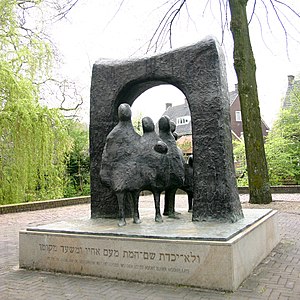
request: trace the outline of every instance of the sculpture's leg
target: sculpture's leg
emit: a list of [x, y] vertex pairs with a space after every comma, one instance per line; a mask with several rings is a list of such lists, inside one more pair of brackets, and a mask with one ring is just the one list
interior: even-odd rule
[[181, 213], [176, 213], [175, 210], [175, 197], [177, 188], [176, 190], [176, 188], [171, 190], [168, 193], [168, 205], [169, 203], [168, 216], [170, 218], [174, 218], [178, 219], [179, 217], [177, 216]]
[[164, 210], [163, 214], [164, 216], [168, 216], [169, 214], [169, 191], [167, 190], [165, 191], [164, 204]]
[[160, 223], [163, 222], [163, 221], [160, 210], [160, 193], [158, 192], [154, 192], [153, 195], [154, 195], [155, 209], [155, 221]]
[[133, 199], [133, 223], [138, 224], [142, 223], [141, 222], [139, 215], [139, 207], [138, 209], [139, 203], [139, 192], [132, 192], [131, 195]]
[[192, 212], [193, 206], [192, 207], [193, 203], [193, 193], [190, 193], [189, 191], [188, 196], [188, 212]]
[[125, 193], [116, 193], [117, 198], [118, 202], [119, 212], [119, 220], [118, 224], [119, 226], [123, 226], [126, 225], [125, 214]]

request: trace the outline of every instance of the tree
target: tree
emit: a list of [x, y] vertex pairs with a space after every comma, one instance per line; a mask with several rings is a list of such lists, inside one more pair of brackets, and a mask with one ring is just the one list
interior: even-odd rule
[[[247, 16], [247, 8], [248, 0], [218, 0], [219, 5], [222, 33], [225, 29], [228, 21], [228, 6], [231, 14], [230, 29], [232, 33], [234, 41], [234, 66], [238, 79], [238, 86], [243, 122], [249, 185], [250, 199], [250, 203], [268, 203], [272, 201], [268, 172], [261, 127], [261, 120], [257, 88], [256, 79], [256, 66], [251, 44], [249, 33], [249, 23], [255, 14], [256, 10], [257, 1], [254, 1], [252, 13], [249, 20]], [[169, 37], [170, 48], [172, 45], [173, 25], [185, 6], [188, 12], [187, 4], [187, 0], [166, 1], [169, 6], [164, 16], [153, 35], [147, 49], [158, 49], [159, 43], [164, 43], [167, 37]], [[289, 23], [288, 19], [281, 9], [283, 7], [300, 19], [300, 15], [288, 5], [288, 1], [270, 0], [270, 4], [284, 32], [287, 46], [288, 35], [281, 17], [283, 16]], [[267, 5], [264, 0], [260, 0], [266, 12], [266, 18], [269, 25], [269, 17]], [[212, 1], [208, 0], [206, 6]]]
[[279, 114], [278, 118], [275, 122], [271, 132], [267, 137], [266, 146], [266, 153], [268, 161], [271, 184], [283, 184], [288, 182], [300, 184], [300, 89], [294, 89], [290, 96], [290, 106], [281, 110]]
[[229, 5], [231, 12], [231, 29], [234, 41], [234, 65], [238, 79], [238, 88], [241, 107], [246, 154], [249, 185], [250, 203], [268, 203], [272, 201], [267, 164], [264, 148], [264, 144], [261, 125], [261, 119], [258, 96], [255, 72], [256, 72], [256, 66], [251, 44], [249, 33], [246, 7], [249, 0], [229, 0]]
[[72, 141], [72, 145], [71, 150], [67, 158], [67, 182], [65, 190], [64, 197], [71, 197], [85, 195], [90, 195], [90, 170], [89, 147], [89, 135], [87, 126], [84, 125], [75, 120], [72, 119], [67, 121], [68, 134]]
[[237, 140], [233, 140], [233, 151], [234, 157], [235, 169], [238, 186], [246, 186], [248, 183], [248, 176], [247, 171], [246, 160], [245, 147], [244, 140], [239, 141]]
[[142, 113], [139, 113], [138, 115], [134, 117], [132, 121], [133, 125], [133, 126], [135, 130], [139, 135], [143, 135], [142, 122], [142, 117], [143, 119]]
[[49, 109], [39, 104], [39, 84], [48, 73], [51, 65], [51, 56], [52, 52], [50, 44], [41, 38], [39, 33], [27, 27], [24, 17], [28, 8], [37, 6], [42, 1], [16, 1], [0, 0], [1, 17], [0, 34], [0, 153], [0, 204], [40, 199], [62, 197], [63, 193], [65, 180], [65, 155], [69, 151], [70, 143], [63, 117], [57, 109]]

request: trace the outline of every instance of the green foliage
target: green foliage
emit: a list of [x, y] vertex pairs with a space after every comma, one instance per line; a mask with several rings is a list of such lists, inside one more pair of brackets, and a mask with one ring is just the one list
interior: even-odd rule
[[233, 140], [233, 147], [234, 159], [235, 169], [237, 181], [238, 186], [246, 186], [248, 185], [248, 181], [247, 166], [246, 162], [245, 145], [243, 140], [241, 141]]
[[178, 142], [177, 144], [178, 148], [180, 148], [181, 149], [183, 153], [192, 148], [192, 142], [190, 141], [184, 141], [184, 142], [179, 144]]
[[73, 142], [72, 143], [71, 151], [67, 159], [67, 174], [68, 178], [67, 183], [64, 194], [64, 197], [71, 197], [85, 195], [90, 195], [90, 176], [89, 143], [89, 136], [87, 128], [82, 124], [74, 120], [68, 120], [68, 133]]
[[134, 128], [136, 132], [140, 135], [144, 134], [143, 133], [142, 124], [142, 114], [140, 113], [135, 117], [134, 117], [132, 121], [133, 125]]
[[43, 1], [37, 0], [25, 1], [7, 0], [0, 0], [0, 8], [1, 12], [0, 21], [0, 61], [3, 62], [9, 63], [10, 68], [14, 73], [17, 76], [21, 75], [32, 81], [40, 80], [50, 69], [51, 64], [52, 50], [50, 44], [41, 38], [43, 36], [43, 32], [36, 27], [32, 28], [26, 22], [25, 16], [27, 15], [30, 10], [28, 7], [32, 9]]
[[24, 15], [27, 10], [22, 10], [22, 14], [18, 14], [19, 10], [30, 4], [34, 6], [41, 1], [26, 1], [0, 0], [1, 15], [0, 20], [0, 154], [0, 204], [14, 203], [41, 199], [63, 197], [65, 182], [65, 156], [69, 151], [71, 145], [67, 132], [64, 119], [58, 110], [45, 108], [39, 104], [39, 92], [38, 87], [34, 82], [45, 76], [50, 66], [51, 50], [48, 44], [40, 39], [39, 34], [25, 27]]
[[300, 90], [295, 89], [291, 95], [290, 101], [292, 106], [281, 110], [278, 118], [274, 124], [272, 131], [267, 137], [266, 152], [269, 168], [269, 172], [271, 184], [275, 185], [278, 184], [293, 183], [300, 184]]
[[29, 98], [19, 99], [13, 103], [7, 102], [4, 109], [0, 112], [0, 136], [1, 140], [0, 149], [0, 204], [12, 203], [42, 199], [62, 197], [63, 195], [65, 171], [65, 153], [68, 152], [69, 140], [63, 119], [57, 110], [50, 110], [37, 104]]

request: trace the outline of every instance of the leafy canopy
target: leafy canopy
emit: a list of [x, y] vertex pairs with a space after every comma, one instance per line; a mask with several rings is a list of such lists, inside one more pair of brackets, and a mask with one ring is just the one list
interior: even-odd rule
[[71, 150], [67, 158], [67, 184], [65, 188], [64, 197], [69, 197], [89, 195], [90, 193], [90, 170], [89, 147], [89, 137], [88, 128], [82, 124], [75, 120], [67, 120], [68, 134], [72, 140], [72, 145]]
[[70, 150], [70, 141], [63, 118], [58, 110], [45, 108], [39, 104], [39, 87], [36, 83], [46, 76], [51, 67], [51, 46], [41, 38], [42, 34], [37, 28], [32, 28], [25, 22], [29, 7], [38, 7], [41, 1], [34, 1], [0, 0], [0, 126], [0, 204], [34, 200], [39, 199], [59, 197], [63, 195], [63, 190], [65, 182], [65, 154]]
[[300, 183], [300, 88], [295, 88], [290, 95], [290, 106], [281, 110], [278, 118], [274, 124], [273, 128], [267, 139], [266, 147], [266, 151], [269, 167], [270, 178], [272, 184], [289, 183]]

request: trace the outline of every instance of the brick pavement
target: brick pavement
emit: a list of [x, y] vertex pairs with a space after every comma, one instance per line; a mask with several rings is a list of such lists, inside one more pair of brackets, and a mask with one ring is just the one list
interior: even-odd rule
[[[293, 300], [300, 299], [300, 195], [280, 196], [280, 202], [276, 201], [268, 206], [279, 210], [279, 222], [282, 240], [268, 256], [257, 266], [249, 277], [245, 280], [237, 291], [233, 293], [203, 290], [196, 288], [129, 282], [84, 276], [79, 276], [22, 270], [18, 269], [18, 231], [24, 229], [30, 224], [37, 224], [89, 216], [91, 207], [87, 204], [35, 211], [0, 215], [0, 299], [8, 300], [21, 299], [111, 299], [145, 299], [149, 300], [160, 299], [260, 299], [288, 299]], [[177, 209], [186, 209], [187, 203], [185, 196], [179, 196]], [[141, 207], [153, 206], [152, 197], [142, 197]], [[242, 205], [249, 207], [248, 202]]]

